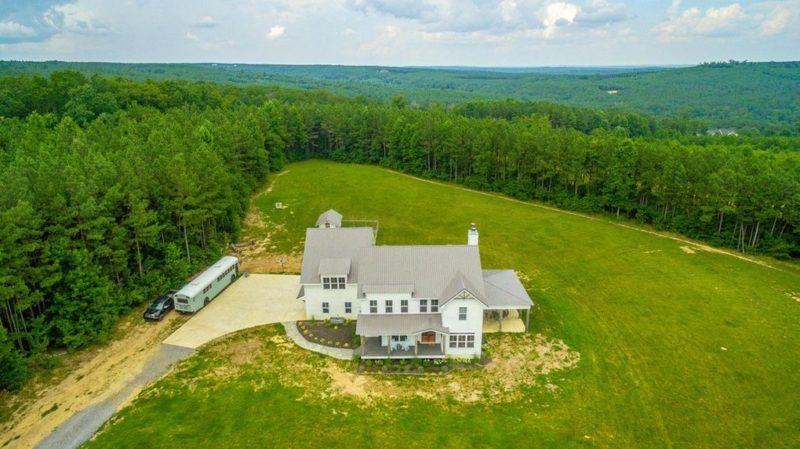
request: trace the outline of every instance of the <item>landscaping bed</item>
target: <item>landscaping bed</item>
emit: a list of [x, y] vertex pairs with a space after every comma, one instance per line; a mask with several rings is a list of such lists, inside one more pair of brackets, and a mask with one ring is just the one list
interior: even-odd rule
[[397, 374], [408, 374], [413, 375], [431, 373], [445, 373], [458, 370], [469, 370], [478, 369], [489, 362], [489, 358], [485, 357], [481, 359], [476, 358], [472, 359], [424, 359], [420, 358], [408, 359], [375, 359], [359, 360], [357, 363], [357, 372], [362, 373]]
[[338, 348], [353, 348], [359, 346], [359, 340], [355, 332], [356, 326], [356, 322], [352, 320], [346, 320], [342, 323], [331, 322], [330, 320], [306, 320], [297, 322], [298, 329], [306, 340], [326, 346]]

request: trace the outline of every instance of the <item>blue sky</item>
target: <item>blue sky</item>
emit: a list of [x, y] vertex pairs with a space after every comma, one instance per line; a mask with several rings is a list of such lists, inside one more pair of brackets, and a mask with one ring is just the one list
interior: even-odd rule
[[245, 1], [193, 0], [0, 0], [0, 59], [155, 62], [193, 62], [204, 61], [249, 63], [509, 66], [687, 64], [716, 60], [800, 60], [800, 0], [773, 1], [589, 0], [420, 0], [249, 0]]

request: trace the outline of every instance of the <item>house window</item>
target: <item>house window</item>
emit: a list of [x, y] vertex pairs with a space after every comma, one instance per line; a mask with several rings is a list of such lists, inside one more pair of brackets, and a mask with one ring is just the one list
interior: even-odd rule
[[377, 300], [370, 300], [369, 303], [370, 309], [370, 313], [374, 313], [372, 314], [378, 313], [378, 311]]
[[462, 334], [458, 335], [449, 335], [449, 348], [474, 348], [475, 342], [475, 338], [474, 334]]
[[348, 314], [352, 313], [352, 303], [350, 302], [345, 302], [344, 307], [345, 305], [345, 313]]
[[329, 312], [329, 303], [327, 302], [322, 302], [322, 313], [324, 314], [328, 314]]
[[427, 301], [426, 299], [422, 299], [418, 302], [420, 302], [420, 312], [422, 313], [426, 313], [427, 311]]
[[323, 284], [323, 289], [345, 289], [345, 285], [346, 277], [326, 277], [328, 276], [322, 278]]
[[408, 300], [404, 299], [400, 301], [400, 309], [401, 313], [408, 313]]
[[385, 313], [393, 313], [393, 301], [391, 300], [386, 300], [385, 303]]
[[462, 321], [466, 320], [467, 318], [467, 307], [459, 307], [459, 320]]
[[439, 300], [437, 299], [432, 299], [431, 302], [431, 312], [436, 313], [440, 312], [439, 311], [439, 308], [438, 303], [439, 305]]

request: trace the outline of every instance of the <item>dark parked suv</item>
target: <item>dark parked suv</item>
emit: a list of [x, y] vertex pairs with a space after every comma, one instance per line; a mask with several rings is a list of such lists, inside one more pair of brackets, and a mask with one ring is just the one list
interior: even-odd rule
[[144, 312], [143, 316], [145, 320], [160, 321], [168, 312], [174, 308], [174, 301], [173, 297], [177, 290], [170, 290], [168, 293], [153, 301]]

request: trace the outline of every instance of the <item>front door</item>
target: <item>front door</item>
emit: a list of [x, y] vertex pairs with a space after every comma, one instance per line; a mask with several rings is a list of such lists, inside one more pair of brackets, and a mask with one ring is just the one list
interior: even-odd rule
[[436, 333], [432, 331], [428, 331], [430, 332], [426, 332], [422, 333], [421, 338], [421, 342], [424, 344], [435, 344], [436, 337]]

